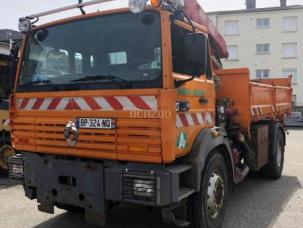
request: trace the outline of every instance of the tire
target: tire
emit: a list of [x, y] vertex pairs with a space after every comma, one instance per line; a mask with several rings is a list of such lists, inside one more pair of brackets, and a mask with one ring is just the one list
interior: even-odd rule
[[[221, 227], [224, 219], [226, 208], [227, 201], [229, 190], [229, 183], [227, 167], [224, 157], [217, 151], [214, 151], [213, 155], [209, 159], [202, 174], [201, 184], [201, 188], [199, 192], [193, 195], [189, 201], [189, 212], [191, 227], [194, 228], [217, 228]], [[214, 202], [221, 206], [217, 211], [214, 207]], [[217, 183], [219, 187], [216, 188], [214, 183]], [[216, 189], [217, 194], [214, 193], [213, 189]]]
[[82, 208], [70, 205], [58, 203], [55, 203], [55, 206], [60, 209], [73, 213], [83, 213], [84, 209], [82, 209]]
[[5, 145], [1, 144], [0, 151], [0, 177], [8, 177], [8, 160], [9, 156], [11, 156], [15, 155], [15, 151], [11, 146], [7, 145]]
[[272, 140], [270, 140], [270, 144], [274, 146], [269, 147], [269, 154], [273, 154], [273, 156], [271, 156], [270, 155], [268, 164], [263, 167], [260, 172], [263, 177], [270, 179], [275, 179], [275, 180], [279, 179], [282, 175], [284, 164], [284, 159], [285, 145], [283, 136], [281, 130], [278, 129]]
[[9, 177], [8, 176], [8, 170], [2, 169], [0, 166], [0, 177], [5, 178]]

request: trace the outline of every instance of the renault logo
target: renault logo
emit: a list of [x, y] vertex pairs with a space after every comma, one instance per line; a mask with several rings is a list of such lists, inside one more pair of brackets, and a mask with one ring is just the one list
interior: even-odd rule
[[66, 126], [64, 132], [64, 136], [69, 146], [75, 146], [78, 140], [79, 133], [78, 130], [76, 123], [73, 121], [69, 121]]

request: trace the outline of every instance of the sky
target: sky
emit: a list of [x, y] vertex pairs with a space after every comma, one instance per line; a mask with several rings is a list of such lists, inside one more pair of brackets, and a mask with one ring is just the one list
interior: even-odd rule
[[[20, 0], [0, 0], [0, 29], [4, 29], [8, 28], [17, 30], [18, 26], [18, 19], [25, 16], [41, 12], [60, 7], [77, 3], [77, 0]], [[236, 9], [241, 9], [245, 8], [245, 0], [198, 0], [205, 11], [231, 10]], [[279, 6], [281, 0], [257, 0], [257, 7], [262, 7]], [[79, 14], [79, 10], [72, 11], [66, 12], [63, 14], [59, 14], [50, 17], [46, 17], [41, 20], [41, 23], [59, 18], [65, 17], [71, 15], [75, 15]], [[118, 0], [113, 3], [107, 3], [101, 8], [104, 9], [112, 8], [114, 6], [111, 4], [118, 5], [122, 5], [127, 6], [128, 0]], [[303, 5], [303, 0], [288, 0], [288, 5]], [[90, 12], [96, 11], [100, 6], [96, 7], [87, 7], [87, 11]]]

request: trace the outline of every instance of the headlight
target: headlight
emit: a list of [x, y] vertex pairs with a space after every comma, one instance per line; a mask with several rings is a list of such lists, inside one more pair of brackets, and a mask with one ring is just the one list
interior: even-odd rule
[[154, 7], [160, 7], [162, 4], [163, 0], [151, 0], [151, 5]]
[[134, 179], [133, 182], [133, 192], [134, 196], [145, 197], [150, 198], [154, 197], [155, 190], [154, 187], [154, 181], [152, 180], [144, 180]]
[[19, 31], [23, 33], [26, 33], [30, 31], [32, 27], [32, 23], [31, 23], [30, 19], [21, 19], [19, 20], [19, 24], [18, 28], [19, 26]]
[[129, 0], [129, 9], [131, 12], [136, 14], [137, 13], [141, 13], [143, 11], [147, 4], [147, 0]]
[[130, 171], [126, 171], [123, 173], [122, 182], [122, 197], [123, 201], [128, 202], [143, 202], [148, 204], [153, 205], [160, 201], [160, 177], [155, 176], [155, 174], [145, 173], [141, 172], [139, 173]]

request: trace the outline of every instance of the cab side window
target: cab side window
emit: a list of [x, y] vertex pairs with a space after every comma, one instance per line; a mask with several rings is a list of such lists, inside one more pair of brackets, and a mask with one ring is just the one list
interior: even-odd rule
[[[190, 33], [189, 31], [178, 26], [172, 22], [171, 27], [171, 34], [172, 50], [172, 54], [173, 72], [181, 74], [190, 75], [190, 71], [189, 66], [186, 65], [186, 61], [185, 56], [186, 58], [185, 51], [185, 36]], [[207, 51], [204, 56], [207, 58], [207, 65], [205, 66], [205, 70], [207, 78], [210, 79], [212, 78], [212, 74], [210, 56], [208, 52], [209, 50], [208, 48]]]
[[181, 74], [187, 74], [185, 60], [185, 47], [184, 42], [186, 34], [190, 32], [172, 23], [171, 30], [172, 50], [172, 56], [173, 68], [173, 72]]

